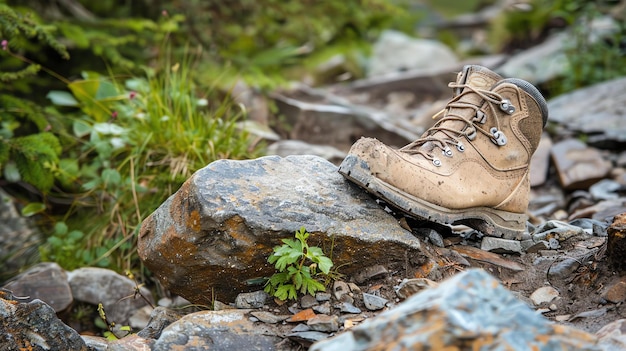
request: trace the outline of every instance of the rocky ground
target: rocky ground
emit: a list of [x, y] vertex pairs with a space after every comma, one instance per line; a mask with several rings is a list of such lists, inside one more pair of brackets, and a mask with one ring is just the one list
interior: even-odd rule
[[[82, 340], [68, 337], [66, 348], [108, 350], [168, 349], [172, 344], [183, 345], [185, 350], [208, 349], [208, 344], [227, 340], [235, 345], [254, 345], [259, 349], [307, 349], [315, 342], [339, 334], [347, 334], [379, 316], [386, 317], [421, 291], [432, 291], [452, 277], [479, 267], [516, 299], [481, 290], [495, 305], [490, 318], [511, 313], [512, 319], [518, 318], [518, 300], [542, 320], [572, 329], [562, 333], [537, 327], [536, 334], [555, 339], [586, 340], [571, 330], [580, 331], [598, 338], [601, 328], [626, 318], [625, 220], [615, 216], [626, 212], [626, 121], [622, 107], [626, 101], [626, 78], [620, 78], [548, 100], [550, 121], [532, 164], [532, 189], [527, 236], [522, 242], [492, 238], [460, 226], [440, 226], [405, 218], [337, 175], [335, 166], [359, 136], [372, 136], [397, 147], [412, 141], [433, 123], [430, 117], [442, 107], [450, 93], [447, 85], [464, 64], [436, 43], [416, 41], [391, 32], [375, 51], [383, 53], [373, 61], [378, 75], [345, 84], [325, 84], [312, 89], [308, 84], [273, 93], [268, 101], [246, 89], [238, 96], [251, 112], [247, 127], [270, 143], [270, 153], [284, 156], [248, 162], [216, 162], [200, 172], [143, 225], [139, 254], [154, 274], [161, 300], [156, 299], [133, 279], [107, 270], [84, 268], [69, 273], [52, 264], [39, 265], [4, 283], [1, 300], [7, 317], [3, 319], [0, 351], [28, 347], [13, 327], [20, 325], [23, 331], [54, 329], [24, 321], [36, 313], [40, 322], [60, 317], [64, 323], [54, 324], [60, 331], [51, 338], [61, 342], [60, 334], [72, 335], [67, 326], [83, 335]], [[327, 249], [333, 247], [333, 259], [341, 276], [329, 286], [328, 292], [284, 303], [270, 298], [255, 281], [274, 272], [266, 260], [273, 247], [304, 225], [312, 235], [312, 243]], [[539, 85], [568, 71], [562, 52], [570, 34], [563, 30], [528, 50], [511, 55], [483, 56], [470, 61], [485, 65], [508, 77], [519, 77]], [[9, 196], [0, 201], [5, 250], [14, 250], [15, 243], [36, 240], [37, 231], [19, 215]], [[102, 303], [110, 321], [116, 321], [118, 335], [125, 335], [118, 327], [129, 324], [137, 333], [114, 342], [90, 335], [105, 330], [94, 327], [94, 307]], [[613, 343], [595, 344], [586, 349], [619, 349], [626, 346], [626, 323], [613, 324]], [[329, 62], [308, 83], [315, 82], [342, 67], [341, 59]], [[487, 11], [470, 20], [461, 17], [453, 28], [462, 28], [465, 22], [478, 29]], [[414, 59], [425, 52], [435, 52], [447, 59], [438, 61]], [[443, 314], [428, 311], [427, 315], [452, 315], [467, 306], [445, 306]], [[398, 52], [394, 45], [416, 50], [400, 58], [384, 54]], [[270, 116], [267, 102], [275, 103], [280, 113]], [[445, 291], [456, 291], [464, 283], [445, 284]], [[610, 16], [595, 28], [611, 28]], [[330, 350], [349, 347], [326, 344]], [[46, 303], [33, 305], [34, 298]]]

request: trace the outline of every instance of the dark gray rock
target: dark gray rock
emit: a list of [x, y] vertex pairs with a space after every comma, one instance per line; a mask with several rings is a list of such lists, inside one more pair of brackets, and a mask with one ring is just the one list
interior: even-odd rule
[[[74, 299], [96, 305], [102, 303], [109, 322], [114, 322], [119, 325], [123, 325], [128, 324], [130, 318], [136, 310], [149, 304], [139, 294], [135, 294], [136, 282], [123, 275], [117, 273], [111, 270], [94, 267], [84, 267], [68, 272], [68, 281], [71, 288]], [[140, 287], [140, 293], [152, 304], [153, 299], [149, 290], [144, 287]]]
[[561, 124], [570, 130], [590, 135], [599, 135], [604, 142], [602, 146], [607, 147], [612, 145], [609, 140], [617, 144], [626, 142], [626, 123], [624, 123], [624, 107], [626, 103], [626, 94], [623, 93], [626, 88], [626, 78], [623, 77], [601, 83], [566, 94], [560, 96], [547, 102], [550, 113], [550, 120]]
[[11, 295], [0, 291], [0, 351], [11, 351], [30, 350], [34, 351], [57, 350], [87, 351], [88, 349], [85, 343], [78, 333], [58, 319], [54, 310], [48, 305], [42, 301], [37, 299], [26, 303], [13, 300]]
[[592, 185], [608, 175], [612, 167], [611, 163], [603, 157], [599, 150], [588, 146], [579, 140], [575, 139], [567, 139], [554, 144], [551, 150], [551, 156], [559, 176], [559, 180], [564, 190], [588, 189]]
[[150, 319], [147, 326], [137, 333], [137, 335], [145, 339], [158, 339], [160, 336], [164, 328], [181, 318], [183, 316], [181, 314], [173, 310], [163, 307], [156, 307], [150, 314]]
[[265, 303], [269, 296], [267, 293], [261, 290], [262, 291], [256, 291], [248, 293], [242, 293], [238, 294], [235, 300], [235, 306], [240, 309], [261, 308]]
[[19, 270], [38, 261], [39, 257], [38, 244], [44, 240], [41, 234], [32, 219], [23, 217], [19, 212], [14, 201], [7, 193], [0, 189], [0, 224], [0, 282], [17, 274]]
[[67, 274], [58, 264], [50, 262], [46, 262], [35, 265], [19, 275], [2, 287], [10, 291], [17, 296], [27, 296], [26, 302], [38, 299], [43, 301], [51, 307], [57, 312], [65, 310], [73, 301], [72, 292], [67, 280]]
[[310, 234], [309, 244], [325, 248], [328, 255], [332, 251], [334, 265], [342, 267], [342, 274], [351, 275], [364, 266], [396, 263], [404, 265], [408, 256], [410, 265], [420, 265], [429, 261], [429, 254], [421, 249], [419, 240], [399, 225], [394, 217], [387, 213], [367, 194], [342, 178], [337, 172], [337, 167], [324, 159], [313, 156], [291, 156], [284, 158], [270, 156], [252, 160], [241, 161], [223, 160], [214, 162], [194, 174], [182, 187], [143, 222], [138, 241], [138, 253], [143, 262], [168, 289], [194, 303], [209, 305], [214, 298], [224, 301], [233, 301], [237, 293], [249, 291], [246, 280], [273, 274], [276, 269], [266, 261], [274, 246], [282, 244], [281, 239], [294, 236], [294, 232], [304, 226]]
[[387, 349], [423, 349], [438, 350], [446, 348], [454, 349], [527, 350], [533, 349], [544, 350], [600, 350], [595, 336], [566, 326], [556, 325], [539, 315], [524, 303], [516, 299], [514, 295], [483, 270], [472, 269], [458, 274], [440, 284], [438, 288], [428, 289], [410, 298], [397, 306], [334, 337], [317, 342], [309, 349], [313, 351], [341, 351]]

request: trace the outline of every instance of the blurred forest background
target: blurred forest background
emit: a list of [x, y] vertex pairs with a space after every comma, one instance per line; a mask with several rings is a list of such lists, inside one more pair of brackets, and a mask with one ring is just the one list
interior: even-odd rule
[[[457, 34], [446, 30], [426, 30], [441, 20], [478, 11], [496, 0], [441, 1], [379, 0], [133, 0], [0, 0], [0, 187], [19, 201], [23, 215], [35, 218], [45, 234], [45, 241], [18, 254], [32, 256], [32, 261], [55, 261], [68, 270], [84, 266], [106, 267], [121, 272], [128, 270], [145, 273], [134, 249], [140, 223], [198, 169], [219, 158], [245, 159], [263, 155], [263, 144], [243, 131], [238, 123], [246, 119], [246, 110], [228, 93], [239, 83], [262, 94], [311, 74], [317, 66], [339, 53], [346, 59], [346, 71], [317, 82], [321, 84], [363, 78], [370, 48], [382, 30], [393, 29], [418, 37], [428, 36], [448, 44], [460, 57], [511, 52], [535, 45], [553, 32], [571, 26], [584, 33], [586, 20], [625, 5], [619, 1], [551, 0], [511, 2], [510, 9], [491, 22], [483, 52], [462, 52]], [[583, 40], [568, 53], [573, 72], [543, 89], [551, 96], [626, 73], [624, 24], [612, 38], [590, 45]]]

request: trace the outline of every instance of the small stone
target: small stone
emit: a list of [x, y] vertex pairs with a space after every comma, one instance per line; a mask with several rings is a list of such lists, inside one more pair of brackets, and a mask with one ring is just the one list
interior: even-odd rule
[[549, 307], [550, 310], [552, 311], [556, 311], [558, 308], [556, 304], [551, 304]]
[[307, 294], [302, 297], [300, 301], [300, 306], [304, 309], [306, 309], [318, 304], [318, 302], [316, 298], [314, 296]]
[[292, 328], [290, 332], [293, 333], [298, 332], [309, 331], [311, 330], [308, 325], [307, 325], [303, 323], [299, 323], [296, 327]]
[[[362, 292], [360, 288], [354, 283], [350, 282], [348, 285], [350, 289], [351, 293], [358, 294], [360, 294]], [[349, 295], [353, 296], [352, 294]]]
[[383, 308], [384, 308], [388, 301], [388, 300], [376, 295], [365, 293], [363, 293], [363, 301], [367, 309], [372, 311], [379, 310]]
[[335, 315], [331, 315], [333, 316], [321, 314], [312, 318], [307, 321], [307, 325], [311, 328], [311, 330], [330, 333], [331, 332], [335, 332], [339, 330], [339, 318]]
[[150, 314], [150, 318], [146, 326], [142, 330], [137, 333], [137, 335], [145, 339], [158, 339], [160, 336], [164, 328], [178, 320], [183, 316], [175, 311], [171, 309], [164, 307], [159, 306], [159, 307], [154, 308]]
[[405, 299], [425, 289], [437, 287], [438, 283], [426, 278], [415, 278], [413, 279], [404, 279], [399, 286], [396, 287], [396, 293], [400, 298]]
[[242, 293], [238, 294], [235, 300], [235, 306], [239, 309], [249, 309], [260, 308], [264, 305], [266, 301], [269, 296], [265, 291], [260, 290], [254, 292], [246, 293]]
[[306, 321], [316, 316], [316, 315], [312, 309], [307, 309], [299, 312], [287, 319], [287, 322], [297, 322]]
[[614, 303], [618, 303], [626, 301], [626, 277], [623, 277], [621, 280], [609, 287], [605, 293], [601, 296], [608, 301]]
[[343, 302], [339, 304], [339, 308], [342, 313], [351, 313], [356, 314], [361, 313], [361, 310], [357, 307], [355, 306], [351, 303], [345, 302]]
[[580, 261], [574, 258], [568, 257], [559, 262], [551, 266], [548, 272], [548, 276], [550, 280], [554, 279], [561, 280], [570, 279], [573, 273], [578, 269], [580, 265]]
[[342, 297], [350, 292], [350, 289], [347, 283], [338, 280], [334, 282], [333, 287], [333, 293], [336, 299], [340, 301]]
[[522, 248], [526, 253], [536, 253], [542, 250], [544, 250], [548, 249], [548, 244], [547, 242], [543, 240], [536, 242], [532, 240], [525, 240], [521, 242]]
[[331, 306], [329, 301], [325, 301], [324, 303], [314, 306], [311, 308], [316, 312], [322, 314], [330, 314], [331, 312]]
[[331, 295], [330, 293], [322, 292], [317, 292], [315, 296], [317, 301], [322, 302], [326, 301], [330, 301], [331, 297]]
[[579, 140], [575, 139], [566, 139], [553, 145], [551, 152], [552, 159], [559, 176], [559, 180], [564, 190], [588, 189], [591, 185], [604, 178], [611, 170], [611, 163], [603, 158], [601, 152], [597, 149], [588, 146]]
[[236, 309], [236, 307], [226, 304], [218, 300], [215, 300], [213, 303], [213, 310], [217, 311], [231, 309]]
[[523, 253], [523, 249], [519, 240], [513, 240], [487, 236], [483, 238], [481, 244], [481, 249], [485, 251], [508, 254], [514, 253], [519, 254]]
[[250, 314], [255, 317], [262, 322], [266, 323], [273, 324], [279, 323], [289, 318], [291, 316], [285, 315], [276, 315], [270, 312], [264, 311], [254, 311], [250, 313]]
[[382, 265], [373, 265], [375, 266], [370, 266], [363, 269], [356, 273], [354, 276], [355, 281], [360, 284], [370, 280], [384, 277], [388, 272], [386, 268]]
[[535, 306], [539, 306], [543, 304], [552, 302], [555, 299], [559, 297], [559, 292], [554, 288], [549, 286], [545, 286], [540, 288], [536, 290], [531, 294], [530, 298], [535, 305]]

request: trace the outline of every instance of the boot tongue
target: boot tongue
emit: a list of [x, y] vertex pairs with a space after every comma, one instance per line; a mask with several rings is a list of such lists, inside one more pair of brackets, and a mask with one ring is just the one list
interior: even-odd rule
[[[500, 75], [484, 67], [476, 65], [466, 65], [461, 72], [458, 73], [456, 83], [460, 85], [468, 85], [476, 89], [489, 90], [498, 82], [503, 79]], [[471, 120], [475, 115], [473, 109], [469, 108], [449, 107], [446, 114], [452, 114], [462, 117], [467, 120]], [[483, 98], [477, 94], [469, 92], [456, 101], [479, 106], [483, 104]], [[468, 125], [460, 120], [445, 120], [439, 126], [461, 131]], [[431, 141], [422, 145], [422, 150], [431, 152], [435, 145]], [[438, 131], [431, 136], [443, 139], [449, 138], [448, 135], [441, 131]], [[459, 88], [454, 88], [454, 96], [456, 97], [466, 89], [461, 87]]]

